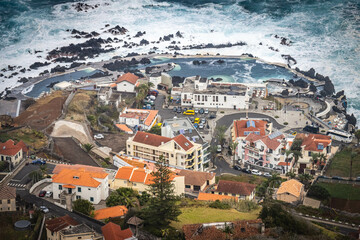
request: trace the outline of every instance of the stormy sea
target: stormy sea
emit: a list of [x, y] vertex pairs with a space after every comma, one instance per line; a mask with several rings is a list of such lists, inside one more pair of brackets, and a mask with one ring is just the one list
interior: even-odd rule
[[[67, 61], [53, 62], [52, 58], [61, 47], [87, 42], [92, 39], [103, 39], [101, 45], [103, 50], [83, 57], [81, 62], [92, 62], [110, 59], [115, 56], [125, 56], [131, 53], [161, 53], [204, 54], [239, 55], [247, 53], [269, 62], [283, 63], [306, 71], [312, 68], [318, 73], [329, 77], [335, 85], [336, 91], [345, 90], [349, 105], [348, 112], [360, 117], [360, 7], [360, 0], [203, 0], [169, 0], [165, 1], [143, 0], [96, 0], [82, 1], [50, 0], [0, 0], [0, 92], [20, 84], [19, 80], [24, 77], [33, 77], [58, 65], [67, 67], [73, 62]], [[256, 74], [257, 69], [250, 66], [244, 70]]]

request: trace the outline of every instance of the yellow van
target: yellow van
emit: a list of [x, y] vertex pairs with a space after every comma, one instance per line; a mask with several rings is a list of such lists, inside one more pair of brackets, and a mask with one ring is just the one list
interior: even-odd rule
[[195, 123], [199, 124], [200, 122], [200, 118], [195, 118], [194, 123]]
[[182, 113], [185, 115], [195, 115], [195, 114], [194, 110], [186, 110], [186, 111]]

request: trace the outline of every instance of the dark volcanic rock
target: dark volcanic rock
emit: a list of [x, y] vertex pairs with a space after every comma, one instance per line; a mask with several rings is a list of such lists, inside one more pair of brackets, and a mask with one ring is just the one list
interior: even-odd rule
[[145, 30], [144, 32], [138, 31], [140, 32], [136, 32], [138, 33], [133, 37], [136, 38], [140, 37], [146, 34]]
[[20, 71], [20, 72], [25, 73], [26, 72], [26, 68], [22, 68]]
[[349, 115], [347, 113], [346, 118], [348, 121], [348, 123], [354, 125], [352, 126], [356, 126], [357, 121], [355, 116], [353, 114]]
[[59, 83], [59, 81], [54, 81], [56, 82], [53, 82], [46, 86], [48, 88], [52, 88], [55, 84]]
[[225, 63], [225, 61], [221, 59], [218, 60], [214, 63], [221, 64]]
[[317, 87], [312, 83], [311, 83], [309, 88], [309, 92], [310, 91], [315, 93], [317, 91]]
[[150, 42], [144, 39], [143, 38], [140, 42], [140, 46], [144, 45], [148, 45], [149, 43]]
[[29, 81], [27, 78], [24, 77], [20, 79], [19, 78], [18, 82], [23, 83], [25, 83]]
[[338, 98], [344, 95], [344, 90], [340, 90], [342, 91], [337, 92], [335, 96], [335, 98]]
[[84, 77], [84, 79], [87, 78], [98, 78], [107, 76], [111, 76], [113, 74], [108, 74], [110, 73], [106, 71], [104, 72], [98, 72], [90, 76], [86, 77]]
[[170, 35], [167, 35], [162, 38], [164, 42], [165, 41], [170, 41], [172, 37], [173, 39], [174, 37], [174, 35], [172, 34], [168, 34]]
[[42, 63], [40, 62], [37, 62], [33, 63], [31, 66], [30, 64], [30, 69], [36, 69], [40, 67], [49, 65], [51, 63], [47, 62]]
[[323, 89], [327, 95], [327, 96], [331, 96], [335, 93], [335, 89], [333, 84], [330, 80], [326, 80], [328, 81], [325, 81], [324, 89]]
[[183, 36], [180, 32], [179, 30], [177, 33], [176, 31], [176, 36], [180, 38], [183, 38]]
[[225, 48], [235, 46], [242, 46], [247, 44], [244, 42], [239, 42], [232, 44], [233, 43], [221, 44], [215, 45], [211, 43], [205, 44], [195, 45], [185, 46], [184, 45], [183, 50], [192, 49], [197, 49], [214, 48]]
[[80, 66], [84, 64], [85, 63], [73, 62], [69, 67], [68, 69], [75, 68]]
[[127, 68], [135, 66], [139, 64], [148, 64], [152, 62], [149, 59], [145, 58], [143, 58], [139, 61], [138, 61], [134, 58], [133, 57], [130, 61], [126, 60], [116, 60], [115, 62], [104, 64], [103, 67], [110, 70], [111, 71], [122, 71]]
[[57, 66], [51, 69], [51, 73], [61, 72], [65, 72], [66, 68], [67, 67], [63, 66], [57, 65]]
[[114, 26], [116, 27], [111, 28], [105, 32], [108, 32], [114, 35], [123, 35], [127, 32], [129, 31], [126, 28], [122, 27], [121, 27], [118, 25]]
[[281, 94], [281, 95], [286, 96], [290, 95], [289, 94], [289, 93], [288, 89], [286, 89], [282, 91]]
[[193, 65], [197, 65], [206, 64], [207, 62], [203, 60], [202, 61], [196, 60], [194, 60], [193, 63]]
[[289, 55], [281, 55], [286, 61], [287, 59], [288, 64], [293, 64], [293, 65], [297, 64], [297, 62], [294, 58]]
[[100, 6], [99, 4], [92, 5], [80, 2], [77, 3], [72, 5], [77, 12], [79, 12], [83, 11], [87, 12], [87, 10], [95, 9], [96, 8]]

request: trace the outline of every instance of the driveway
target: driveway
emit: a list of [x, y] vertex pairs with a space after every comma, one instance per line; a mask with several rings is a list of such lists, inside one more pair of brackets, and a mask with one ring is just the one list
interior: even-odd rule
[[236, 175], [240, 175], [245, 174], [245, 173], [236, 170], [231, 167], [228, 162], [227, 162], [221, 157], [217, 156], [214, 161], [214, 165], [216, 166], [216, 169], [213, 171], [212, 172], [216, 173], [217, 176], [220, 176], [221, 174], [228, 173]]
[[[21, 170], [21, 171], [16, 174], [9, 182], [8, 185], [11, 186], [19, 188], [23, 188], [32, 180], [29, 176], [30, 173], [34, 171], [36, 171], [40, 169], [40, 165], [36, 165], [30, 164], [29, 165], [25, 165]], [[48, 164], [45, 164], [47, 170], [47, 174], [51, 174], [56, 165], [47, 163]]]
[[56, 205], [48, 201], [42, 199], [29, 193], [28, 191], [24, 190], [17, 190], [17, 193], [22, 199], [31, 204], [34, 204], [39, 207], [40, 206], [45, 206], [49, 209], [49, 213], [46, 214], [48, 215], [52, 215], [61, 216], [68, 215], [70, 216], [78, 222], [80, 223], [84, 223], [91, 228], [93, 228], [96, 232], [101, 233], [101, 228], [103, 225], [94, 221], [92, 221], [87, 218], [75, 213], [71, 212]]

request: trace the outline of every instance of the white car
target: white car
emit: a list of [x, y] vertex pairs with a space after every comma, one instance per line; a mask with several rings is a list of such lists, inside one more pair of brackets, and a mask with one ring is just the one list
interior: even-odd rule
[[210, 111], [206, 108], [204, 112], [206, 114], [210, 113], [208, 112]]
[[255, 175], [261, 176], [263, 174], [261, 172], [255, 169], [253, 169], [252, 168], [251, 173]]
[[270, 173], [266, 172], [262, 175], [265, 177], [271, 177], [272, 175]]
[[52, 197], [52, 192], [48, 191], [47, 191], [45, 195], [45, 197], [50, 197], [48, 198]]
[[49, 211], [49, 209], [48, 208], [44, 206], [40, 206], [40, 210], [44, 213], [48, 213]]
[[221, 145], [217, 145], [217, 152], [220, 153], [221, 153], [222, 149]]
[[104, 136], [101, 134], [96, 134], [95, 136], [94, 134], [94, 139], [104, 139]]
[[199, 113], [199, 109], [197, 108], [194, 109], [196, 115], [197, 114]]
[[199, 124], [199, 129], [204, 129], [204, 124], [202, 123]]

